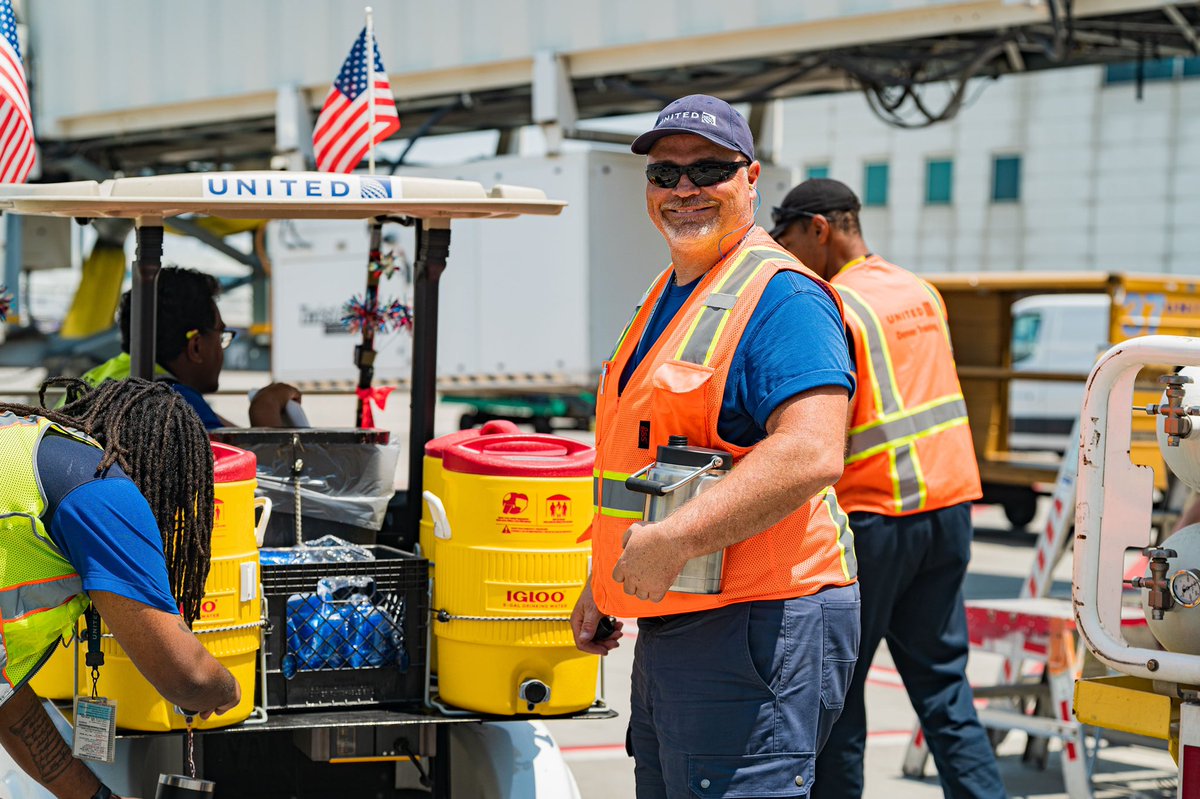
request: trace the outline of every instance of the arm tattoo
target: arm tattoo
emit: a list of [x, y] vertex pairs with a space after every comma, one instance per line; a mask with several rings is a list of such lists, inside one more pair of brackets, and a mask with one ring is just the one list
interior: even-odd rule
[[10, 731], [24, 744], [39, 772], [42, 783], [47, 786], [60, 776], [73, 761], [72, 753], [41, 704], [36, 701], [23, 717], [10, 727]]

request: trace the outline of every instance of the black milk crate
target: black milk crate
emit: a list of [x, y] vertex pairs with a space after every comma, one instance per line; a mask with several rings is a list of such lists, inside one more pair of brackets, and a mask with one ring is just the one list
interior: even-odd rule
[[[264, 563], [261, 568], [263, 591], [267, 601], [269, 627], [265, 638], [267, 709], [380, 704], [415, 704], [424, 701], [429, 592], [428, 560], [389, 547], [373, 545], [365, 547], [375, 555], [375, 561], [277, 565]], [[317, 583], [324, 578], [341, 578], [362, 587], [369, 578], [374, 584], [370, 604], [338, 597], [328, 604], [325, 617], [318, 612], [323, 601], [317, 596]], [[292, 602], [294, 628], [289, 636], [289, 598]], [[296, 621], [307, 618], [314, 626], [302, 628]], [[392, 624], [399, 635], [387, 636]], [[365, 643], [389, 639], [384, 645]]]

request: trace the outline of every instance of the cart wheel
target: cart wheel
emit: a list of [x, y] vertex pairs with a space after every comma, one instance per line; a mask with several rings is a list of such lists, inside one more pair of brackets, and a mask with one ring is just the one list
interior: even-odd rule
[[478, 414], [473, 412], [468, 412], [461, 415], [459, 422], [459, 430], [465, 430], [476, 427], [480, 422]]
[[1033, 519], [1036, 514], [1037, 506], [1037, 495], [1031, 491], [1026, 494], [1022, 494], [1006, 499], [1003, 504], [1003, 510], [1014, 531], [1020, 531], [1025, 529]]
[[532, 418], [532, 425], [535, 432], [541, 434], [549, 434], [553, 433], [553, 428], [549, 417], [536, 416]]

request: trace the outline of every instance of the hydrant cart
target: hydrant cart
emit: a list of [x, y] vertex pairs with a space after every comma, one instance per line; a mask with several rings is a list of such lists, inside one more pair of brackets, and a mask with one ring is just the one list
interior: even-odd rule
[[[541, 190], [499, 185], [489, 190], [474, 182], [420, 178], [263, 171], [190, 174], [0, 187], [0, 210], [22, 214], [92, 218], [109, 217], [133, 219], [137, 233], [137, 256], [132, 273], [131, 375], [150, 379], [155, 361], [156, 279], [161, 266], [164, 219], [191, 214], [238, 219], [311, 218], [347, 219], [401, 219], [415, 228], [411, 428], [409, 434], [407, 524], [415, 532], [421, 519], [422, 463], [426, 443], [433, 438], [439, 281], [448, 258], [452, 220], [560, 214], [565, 203], [547, 199]], [[226, 787], [241, 795], [268, 795], [271, 785], [292, 796], [347, 795], [370, 788], [371, 795], [412, 796], [385, 780], [396, 761], [410, 761], [433, 796], [566, 797], [579, 795], [556, 747], [541, 723], [479, 724], [515, 718], [452, 712], [429, 701], [429, 677], [425, 679], [426, 697], [414, 697], [413, 707], [327, 707], [260, 713], [241, 725], [197, 733], [197, 760], [201, 775], [220, 780], [225, 770], [216, 760], [240, 751], [242, 780]], [[157, 771], [179, 770], [180, 734], [146, 733], [120, 736], [117, 762], [103, 776], [120, 793], [151, 796]], [[572, 718], [611, 718], [615, 714], [600, 701]]]

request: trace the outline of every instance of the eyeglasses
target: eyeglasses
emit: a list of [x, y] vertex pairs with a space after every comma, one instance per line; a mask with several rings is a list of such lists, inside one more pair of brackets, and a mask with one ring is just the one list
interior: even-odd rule
[[697, 187], [707, 187], [719, 184], [730, 180], [740, 168], [749, 166], [749, 162], [742, 161], [728, 162], [705, 161], [687, 165], [679, 165], [667, 163], [652, 163], [647, 165], [645, 172], [648, 182], [656, 187], [669, 189], [677, 186], [683, 174], [687, 174], [690, 181]]
[[230, 329], [201, 328], [199, 329], [193, 329], [187, 332], [185, 339], [190, 340], [201, 332], [212, 332], [219, 333], [220, 337], [220, 345], [222, 349], [227, 349], [237, 336], [237, 331]]

